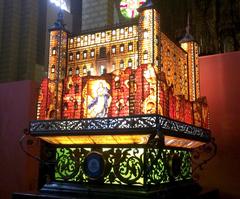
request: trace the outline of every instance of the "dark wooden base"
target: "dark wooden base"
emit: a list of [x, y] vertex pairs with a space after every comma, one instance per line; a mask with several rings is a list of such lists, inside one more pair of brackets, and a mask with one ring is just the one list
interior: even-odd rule
[[75, 184], [63, 183], [53, 183], [47, 184], [41, 189], [39, 193], [13, 193], [12, 199], [41, 199], [45, 198], [54, 199], [73, 199], [77, 198], [82, 199], [135, 199], [174, 199], [178, 198], [185, 199], [217, 199], [219, 194], [217, 189], [203, 189], [195, 183], [184, 183], [180, 182], [182, 183], [168, 185], [170, 184], [155, 187], [147, 188], [140, 187], [118, 186], [111, 185], [99, 186], [100, 185], [93, 186], [79, 185]]

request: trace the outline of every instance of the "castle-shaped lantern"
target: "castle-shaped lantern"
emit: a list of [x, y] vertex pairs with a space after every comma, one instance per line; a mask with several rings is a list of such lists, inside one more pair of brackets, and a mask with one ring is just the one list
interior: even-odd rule
[[73, 37], [65, 30], [61, 13], [55, 25], [50, 28], [50, 40], [49, 55], [48, 78], [44, 79], [41, 86], [38, 104], [38, 120], [30, 122], [30, 133], [56, 146], [56, 152], [55, 181], [70, 182], [129, 185], [156, 185], [164, 183], [187, 180], [191, 179], [191, 156], [189, 149], [196, 148], [210, 141], [210, 133], [208, 129], [208, 109], [205, 98], [200, 96], [198, 54], [198, 46], [187, 30], [187, 36], [181, 42], [181, 47], [170, 40], [160, 29], [160, 14], [152, 2], [149, 0], [138, 9], [139, 15], [137, 22], [128, 24], [87, 31]]

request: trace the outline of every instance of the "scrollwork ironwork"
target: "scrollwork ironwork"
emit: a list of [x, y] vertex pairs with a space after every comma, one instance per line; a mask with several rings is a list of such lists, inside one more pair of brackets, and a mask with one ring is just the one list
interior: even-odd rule
[[166, 131], [169, 136], [175, 133], [173, 136], [187, 137], [191, 136], [192, 139], [200, 139], [206, 142], [210, 141], [211, 132], [207, 129], [200, 128], [192, 125], [177, 121], [158, 115], [137, 115], [135, 116], [122, 117], [110, 118], [93, 118], [89, 119], [69, 120], [54, 120], [32, 121], [30, 124], [30, 133], [35, 136], [54, 135], [81, 135], [92, 134], [102, 132], [121, 133], [126, 130], [130, 133], [143, 132], [156, 132], [159, 128], [165, 133]]
[[193, 177], [195, 180], [199, 180], [199, 176], [198, 172], [199, 172], [204, 169], [204, 166], [216, 155], [217, 151], [217, 146], [215, 142], [215, 138], [212, 137], [211, 142], [193, 150], [192, 154], [193, 172]]
[[87, 182], [87, 178], [83, 171], [83, 162], [86, 155], [88, 151], [78, 148], [57, 148], [56, 155], [56, 161], [57, 163], [55, 169], [55, 178], [56, 180], [65, 181], [76, 181]]

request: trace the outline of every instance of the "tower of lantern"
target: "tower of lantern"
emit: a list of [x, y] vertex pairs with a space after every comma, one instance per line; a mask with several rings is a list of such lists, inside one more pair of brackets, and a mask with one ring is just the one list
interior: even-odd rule
[[188, 18], [188, 24], [186, 28], [186, 33], [184, 37], [180, 40], [181, 47], [187, 52], [188, 72], [188, 79], [189, 95], [189, 99], [190, 101], [194, 101], [198, 99], [200, 96], [200, 87], [199, 72], [198, 53], [199, 47], [197, 43], [192, 36], [189, 31], [190, 26], [189, 25], [189, 16]]
[[48, 75], [48, 88], [49, 98], [47, 102], [46, 103], [48, 104], [48, 108], [45, 113], [46, 114], [46, 118], [51, 119], [60, 119], [62, 116], [62, 104], [63, 86], [63, 82], [65, 77], [67, 61], [66, 59], [67, 53], [67, 44], [68, 34], [64, 27], [63, 20], [63, 16], [62, 12], [59, 12], [57, 21], [54, 24], [49, 30], [50, 34], [49, 56]]

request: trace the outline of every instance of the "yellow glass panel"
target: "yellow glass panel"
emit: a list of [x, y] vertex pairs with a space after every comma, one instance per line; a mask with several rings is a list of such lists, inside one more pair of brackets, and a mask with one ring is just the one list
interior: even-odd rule
[[63, 144], [67, 145], [74, 144], [146, 144], [148, 140], [149, 136], [150, 135], [94, 135], [92, 136], [41, 136], [40, 138], [52, 144]]

